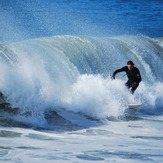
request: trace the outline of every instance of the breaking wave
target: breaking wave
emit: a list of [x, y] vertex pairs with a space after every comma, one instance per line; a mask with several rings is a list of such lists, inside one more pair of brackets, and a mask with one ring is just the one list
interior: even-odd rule
[[[45, 114], [50, 111], [54, 111], [58, 114], [61, 114], [70, 112], [77, 113], [98, 119], [103, 119], [108, 116], [113, 116], [117, 117], [123, 115], [128, 103], [143, 103], [142, 112], [151, 114], [162, 113], [161, 108], [163, 104], [163, 74], [163, 40], [140, 36], [124, 36], [103, 38], [93, 37], [69, 36], [53, 36], [55, 37], [33, 39], [19, 42], [0, 42], [0, 62], [1, 66], [0, 73], [0, 91], [7, 97], [7, 101], [11, 104], [12, 108], [19, 108], [19, 115], [15, 117], [21, 121], [26, 121], [38, 125], [47, 125], [45, 119]], [[118, 74], [116, 80], [111, 80], [110, 77], [115, 69], [123, 67], [128, 60], [133, 60], [136, 65], [140, 70], [143, 80], [136, 91], [134, 96], [129, 93], [124, 84], [127, 79], [123, 73]], [[22, 115], [29, 113], [25, 119]], [[73, 121], [73, 117], [70, 116], [68, 120]]]

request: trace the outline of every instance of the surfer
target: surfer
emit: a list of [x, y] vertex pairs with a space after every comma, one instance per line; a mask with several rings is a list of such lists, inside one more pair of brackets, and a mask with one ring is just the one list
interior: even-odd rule
[[133, 95], [135, 91], [139, 85], [139, 84], [141, 81], [142, 80], [139, 69], [135, 67], [134, 68], [134, 63], [132, 61], [128, 61], [127, 64], [127, 66], [123, 67], [122, 68], [115, 71], [112, 76], [112, 79], [115, 79], [115, 75], [120, 72], [124, 72], [122, 71], [126, 72], [128, 79], [128, 81], [124, 84], [126, 85], [129, 90], [130, 88], [130, 90]]

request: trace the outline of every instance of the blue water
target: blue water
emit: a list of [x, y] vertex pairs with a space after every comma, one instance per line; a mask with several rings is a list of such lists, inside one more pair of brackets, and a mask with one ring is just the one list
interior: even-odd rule
[[34, 1], [30, 0], [18, 0], [14, 1], [10, 0], [0, 0], [0, 20], [1, 24], [0, 35], [0, 40], [18, 40], [34, 38], [50, 36], [55, 35], [81, 35], [98, 36], [102, 36], [106, 37], [108, 36], [127, 35], [125, 34], [135, 35], [139, 34], [146, 35], [152, 37], [163, 37], [163, 0], [104, 0], [100, 1], [96, 0], [95, 1], [87, 0], [84, 1], [80, 0], [73, 0], [69, 1], [65, 0], [56, 1], [48, 0], [38, 0]]
[[[0, 97], [0, 161], [9, 163], [12, 162], [18, 163], [53, 162], [111, 162], [122, 163], [130, 162], [134, 163], [147, 162], [155, 162], [162, 163], [163, 157], [163, 129], [162, 125], [163, 119], [163, 33], [163, 1], [146, 0], [142, 1], [138, 0], [105, 0], [101, 1], [93, 0], [86, 1], [76, 0], [45, 0], [23, 0], [0, 0], [0, 91], [6, 98]], [[111, 80], [111, 76], [115, 69], [120, 68], [126, 64], [128, 60], [132, 60], [139, 69], [142, 76], [142, 81], [133, 96], [124, 85], [127, 79], [124, 73], [117, 74], [116, 80]], [[137, 112], [126, 109], [129, 103], [142, 103], [142, 108]]]

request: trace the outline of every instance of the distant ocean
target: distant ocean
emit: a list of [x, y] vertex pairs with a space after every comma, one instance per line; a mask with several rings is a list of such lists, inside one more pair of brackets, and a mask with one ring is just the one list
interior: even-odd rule
[[45, 0], [16, 0], [15, 1], [9, 0], [0, 0], [0, 20], [1, 24], [0, 35], [0, 40], [16, 40], [27, 39], [57, 35], [75, 35], [98, 36], [102, 36], [104, 37], [122, 35], [138, 35], [136, 34], [146, 35], [150, 37], [163, 37], [163, 0], [95, 0]]
[[[153, 162], [162, 163], [163, 157], [163, 62], [163, 0], [89, 0], [45, 0], [0, 0], [0, 7], [0, 108], [0, 161], [7, 163], [18, 163], [55, 162], [64, 163], [71, 162], [75, 163], [82, 162], [101, 162], [130, 163]], [[139, 69], [142, 76], [142, 81], [139, 86], [134, 95], [131, 95], [124, 85], [127, 79], [125, 73], [117, 74], [116, 80], [111, 80], [111, 75], [115, 70], [124, 66], [128, 60], [132, 60]], [[137, 113], [126, 108], [129, 103], [142, 103], [141, 108]]]

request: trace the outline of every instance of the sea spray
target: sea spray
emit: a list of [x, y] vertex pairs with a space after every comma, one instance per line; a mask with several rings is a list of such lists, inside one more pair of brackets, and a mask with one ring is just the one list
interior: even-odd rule
[[76, 83], [72, 86], [72, 90], [67, 101], [67, 103], [71, 105], [71, 109], [75, 112], [80, 112], [84, 114], [91, 116], [89, 117], [94, 117], [99, 119], [103, 118], [102, 119], [106, 118], [106, 116], [113, 116], [117, 117], [121, 115], [122, 115], [129, 100], [132, 100], [132, 97], [125, 87], [124, 82], [120, 80], [116, 80], [114, 81], [109, 78], [105, 79], [100, 75], [83, 75], [78, 78], [78, 79]]
[[[156, 62], [162, 63], [163, 61], [161, 41], [141, 36], [127, 36], [103, 38], [71, 36], [55, 36], [53, 37], [36, 39], [13, 43], [0, 43], [1, 54], [0, 61], [1, 65], [0, 88], [1, 92], [5, 95], [13, 107], [20, 108], [21, 113], [29, 112], [36, 117], [44, 117], [45, 112], [49, 110], [55, 110], [63, 108], [68, 111], [72, 111], [78, 113], [101, 119], [107, 116], [119, 116], [124, 114], [125, 106], [129, 103], [134, 103], [141, 102], [146, 109], [152, 105], [155, 111], [155, 106], [161, 106], [162, 94], [158, 87], [162, 90], [162, 66], [158, 69]], [[133, 60], [141, 72], [143, 80], [133, 96], [132, 96], [124, 85], [127, 79], [123, 74], [118, 74], [116, 80], [111, 81], [110, 77], [115, 70], [125, 65], [128, 60]]]

